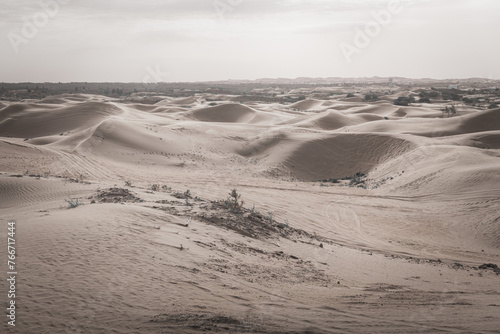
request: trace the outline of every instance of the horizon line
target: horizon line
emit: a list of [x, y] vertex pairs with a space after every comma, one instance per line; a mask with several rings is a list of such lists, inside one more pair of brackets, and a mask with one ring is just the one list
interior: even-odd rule
[[381, 76], [359, 77], [308, 77], [300, 76], [302, 77], [290, 78], [277, 77], [279, 78], [266, 77], [255, 79], [222, 79], [214, 80], [192, 81], [173, 81], [169, 82], [165, 81], [151, 82], [125, 81], [64, 81], [66, 82], [58, 81], [36, 81], [4, 82], [0, 82], [0, 84], [83, 84], [115, 83], [126, 84], [142, 84], [146, 85], [165, 84], [186, 84], [221, 83], [232, 82], [236, 83], [240, 82], [253, 83], [261, 83], [261, 81], [281, 81], [320, 80], [324, 81], [333, 80], [371, 80], [375, 79], [386, 80], [393, 79], [425, 81], [423, 80], [438, 81], [460, 81], [475, 80], [500, 81], [500, 79], [494, 79], [483, 77], [450, 78], [440, 79], [427, 77], [421, 78], [417, 78], [397, 76]]

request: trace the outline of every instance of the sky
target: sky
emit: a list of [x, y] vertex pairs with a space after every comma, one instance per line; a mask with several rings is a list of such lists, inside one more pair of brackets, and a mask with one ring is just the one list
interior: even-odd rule
[[500, 79], [500, 44], [497, 40], [500, 29], [500, 1], [496, 0], [143, 0], [0, 0], [0, 82], [177, 82], [240, 79], [315, 77], [349, 77], [394, 76], [443, 79], [477, 77]]

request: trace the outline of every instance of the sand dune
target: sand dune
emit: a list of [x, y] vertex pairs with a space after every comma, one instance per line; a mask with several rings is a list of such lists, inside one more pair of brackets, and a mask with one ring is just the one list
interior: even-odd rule
[[461, 133], [465, 133], [480, 132], [489, 131], [500, 130], [500, 109], [486, 110], [488, 111], [479, 112], [465, 116], [463, 120], [459, 119], [458, 122], [455, 118], [455, 122], [460, 124], [457, 124], [458, 128], [457, 132]]
[[142, 153], [146, 153], [155, 152], [156, 154], [165, 153], [177, 153], [181, 152], [182, 144], [166, 139], [164, 140], [159, 136], [142, 126], [132, 125], [125, 121], [112, 119], [99, 124], [91, 134], [89, 138], [79, 144], [80, 147], [85, 150], [107, 152], [113, 152], [115, 153], [129, 150], [133, 150]]
[[323, 130], [336, 130], [348, 126], [366, 123], [367, 122], [384, 119], [382, 117], [372, 114], [361, 114], [351, 115], [338, 111], [335, 110], [331, 111], [326, 111], [313, 116], [309, 115], [283, 123], [284, 124], [293, 124], [299, 127], [316, 129]]
[[282, 116], [284, 115], [276, 115], [275, 113], [271, 112], [264, 111], [260, 111], [255, 114], [255, 116], [247, 123], [251, 124], [264, 125], [268, 125], [266, 126], [277, 124], [282, 122], [284, 117]]
[[314, 127], [325, 130], [335, 130], [348, 125], [352, 125], [362, 123], [362, 121], [358, 120], [354, 117], [350, 117], [340, 112], [336, 111], [328, 111], [317, 116], [319, 117], [309, 118], [308, 122], [302, 126], [310, 127]]
[[256, 111], [250, 108], [243, 105], [237, 104], [224, 104], [216, 106], [204, 108], [193, 111], [191, 114], [196, 120], [207, 122], [224, 122], [241, 123], [245, 123], [250, 121], [256, 116]]
[[314, 181], [323, 179], [347, 177], [352, 176], [358, 172], [367, 173], [379, 164], [404, 153], [416, 147], [411, 142], [392, 136], [388, 136], [373, 134], [336, 134], [321, 138], [302, 142], [286, 159], [285, 163], [301, 180]]
[[147, 112], [154, 112], [160, 109], [164, 109], [163, 108], [159, 108], [158, 105], [162, 105], [162, 102], [164, 101], [161, 101], [154, 105], [151, 105], [135, 103], [129, 106], [137, 110]]
[[[17, 221], [20, 265], [18, 333], [181, 333], [217, 332], [296, 333], [448, 332], [491, 333], [498, 331], [498, 274], [494, 264], [500, 264], [500, 109], [480, 110], [459, 105], [459, 115], [442, 119], [441, 105], [401, 107], [385, 102], [369, 103], [357, 98], [324, 100], [311, 98], [291, 105], [253, 101], [243, 104], [229, 103], [235, 96], [208, 94], [184, 98], [138, 93], [124, 101], [94, 95], [64, 94], [37, 101], [0, 104], [0, 209], [4, 217]], [[236, 188], [244, 203], [241, 209], [233, 207], [227, 193]], [[0, 240], [7, 241], [6, 228], [0, 232]]]
[[324, 102], [319, 100], [307, 99], [293, 104], [290, 107], [302, 110], [306, 110], [317, 109], [317, 108], [322, 106]]
[[363, 98], [361, 97], [351, 97], [347, 98], [348, 97], [339, 99], [339, 101], [348, 102], [354, 102], [359, 103], [363, 102]]
[[60, 134], [61, 133], [78, 129], [82, 129], [97, 124], [110, 115], [120, 114], [121, 110], [115, 106], [111, 104], [100, 102], [86, 102], [86, 103], [55, 108], [51, 106], [43, 105], [33, 105], [23, 106], [12, 105], [3, 109], [0, 113], [0, 134], [3, 136], [8, 136], [20, 138], [24, 137], [29, 138]]
[[392, 111], [395, 111], [399, 109], [398, 107], [391, 104], [385, 103], [376, 103], [378, 104], [370, 105], [365, 105], [359, 108], [352, 108], [352, 110], [350, 110], [350, 113], [357, 114], [362, 113], [367, 114], [371, 114], [383, 116], [387, 116], [391, 115]]
[[238, 154], [247, 157], [251, 157], [260, 156], [278, 145], [281, 145], [283, 141], [287, 139], [287, 135], [283, 133], [278, 133], [272, 132], [259, 136], [255, 138], [251, 138], [245, 143], [243, 147], [237, 150]]
[[65, 104], [69, 102], [70, 100], [62, 98], [53, 97], [47, 98], [46, 98], [39, 101], [45, 104]]
[[435, 118], [442, 117], [442, 113], [440, 110], [427, 108], [425, 107], [399, 107], [394, 113], [390, 115], [395, 117], [422, 118]]
[[500, 149], [500, 131], [489, 131], [487, 132], [480, 132], [476, 133], [469, 137], [469, 139], [474, 141], [474, 143], [470, 146], [475, 146], [480, 148], [491, 149]]
[[192, 104], [196, 102], [197, 102], [198, 98], [194, 96], [192, 97], [177, 99], [171, 102], [172, 103], [180, 105], [187, 105]]
[[369, 107], [369, 105], [365, 103], [356, 103], [348, 102], [346, 103], [335, 103], [331, 105], [329, 109], [339, 110], [342, 111], [346, 111], [354, 108], [358, 108]]
[[427, 116], [401, 119], [397, 119], [393, 121], [384, 121], [362, 124], [355, 126], [352, 130], [358, 132], [371, 132], [394, 133], [406, 133], [426, 137], [438, 137], [458, 135], [464, 135], [477, 132], [493, 131], [498, 130], [499, 126], [498, 118], [500, 113], [495, 110], [487, 110], [449, 118], [435, 117], [430, 120]]

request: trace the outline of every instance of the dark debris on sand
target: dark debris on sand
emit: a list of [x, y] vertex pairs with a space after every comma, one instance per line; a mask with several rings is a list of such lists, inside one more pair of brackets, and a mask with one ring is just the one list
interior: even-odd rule
[[198, 218], [211, 225], [225, 228], [231, 230], [248, 237], [262, 240], [282, 237], [287, 239], [294, 240], [301, 238], [313, 239], [321, 242], [330, 243], [327, 239], [309, 233], [303, 230], [293, 228], [286, 224], [280, 223], [270, 217], [258, 212], [245, 209], [240, 211], [236, 211], [229, 209], [221, 202], [212, 202], [208, 211], [201, 213]]
[[104, 190], [99, 190], [96, 196], [89, 198], [96, 200], [101, 203], [112, 203], [135, 202], [142, 202], [142, 200], [134, 195], [134, 194], [127, 189], [120, 188], [114, 187], [116, 188], [111, 188]]
[[490, 269], [496, 273], [498, 275], [500, 275], [500, 268], [495, 264], [490, 263], [486, 264], [483, 264], [478, 267], [478, 268], [482, 270], [486, 270]]
[[259, 328], [256, 328], [256, 324], [252, 322], [239, 320], [229, 316], [209, 314], [161, 314], [154, 317], [149, 321], [167, 329], [178, 330], [181, 328], [186, 332], [204, 332], [208, 331], [217, 333], [218, 332], [229, 332], [233, 333], [252, 332], [259, 332]]

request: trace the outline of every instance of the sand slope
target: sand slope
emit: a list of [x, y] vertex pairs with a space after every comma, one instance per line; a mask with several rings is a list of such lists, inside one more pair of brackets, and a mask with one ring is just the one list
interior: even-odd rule
[[315, 109], [322, 106], [323, 105], [323, 101], [310, 99], [305, 99], [307, 100], [300, 101], [295, 103], [290, 106], [293, 108], [294, 108], [302, 110], [308, 110]]
[[203, 108], [192, 112], [191, 115], [197, 120], [207, 122], [232, 122], [237, 123], [244, 122], [248, 122], [255, 117], [256, 112], [250, 108], [243, 105], [235, 104], [224, 104], [218, 106]]
[[392, 136], [387, 136], [372, 134], [337, 134], [323, 138], [302, 142], [286, 159], [286, 165], [301, 179], [311, 181], [332, 178], [340, 178], [353, 175], [359, 172], [368, 173], [377, 165], [389, 159], [395, 158], [416, 147], [412, 143]]
[[5, 137], [10, 136], [20, 138], [26, 137], [29, 138], [53, 135], [77, 129], [87, 128], [100, 122], [106, 117], [110, 115], [115, 115], [120, 113], [120, 109], [111, 104], [100, 102], [85, 102], [87, 103], [72, 105], [65, 105], [60, 108], [44, 105], [12, 105], [0, 111], [0, 134]]

